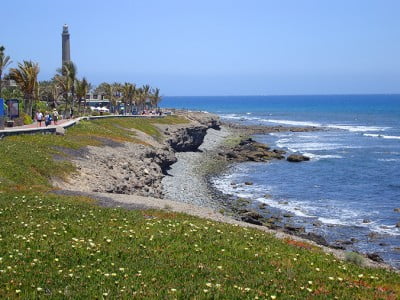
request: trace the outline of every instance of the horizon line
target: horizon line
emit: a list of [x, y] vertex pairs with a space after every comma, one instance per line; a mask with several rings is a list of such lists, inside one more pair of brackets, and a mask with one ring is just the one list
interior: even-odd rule
[[255, 95], [257, 94], [249, 95], [251, 94], [235, 95], [165, 95], [162, 97], [285, 97], [290, 96], [294, 97], [303, 96], [400, 96], [400, 92], [395, 92], [393, 93], [346, 93], [340, 94], [342, 93], [334, 94], [336, 93], [330, 94], [265, 94]]

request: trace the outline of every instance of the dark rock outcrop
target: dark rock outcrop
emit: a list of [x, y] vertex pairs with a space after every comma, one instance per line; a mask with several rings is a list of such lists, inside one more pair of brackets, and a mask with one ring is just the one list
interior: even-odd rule
[[313, 241], [320, 245], [325, 246], [330, 246], [329, 244], [324, 237], [318, 234], [311, 232], [306, 233], [308, 234], [300, 234], [299, 236], [306, 239]]
[[381, 263], [385, 261], [380, 257], [380, 255], [376, 253], [367, 253], [366, 256], [370, 259], [377, 262]]
[[166, 142], [171, 148], [178, 152], [196, 151], [203, 142], [205, 136], [207, 132], [208, 127], [203, 125], [199, 125], [195, 126], [191, 126], [180, 128], [174, 131], [175, 132], [170, 132], [170, 138]]
[[296, 162], [309, 161], [310, 159], [309, 157], [299, 154], [292, 154], [287, 157], [287, 161], [292, 162]]
[[285, 224], [284, 227], [284, 231], [288, 233], [294, 234], [305, 233], [305, 228], [301, 226], [297, 226], [289, 224]]
[[241, 162], [248, 161], [263, 162], [268, 161], [274, 159], [284, 159], [283, 153], [284, 155], [285, 151], [281, 150], [271, 150], [270, 147], [264, 144], [257, 142], [250, 138], [242, 140], [236, 146], [231, 149], [227, 151], [221, 151], [218, 155], [225, 157], [229, 161], [234, 161]]

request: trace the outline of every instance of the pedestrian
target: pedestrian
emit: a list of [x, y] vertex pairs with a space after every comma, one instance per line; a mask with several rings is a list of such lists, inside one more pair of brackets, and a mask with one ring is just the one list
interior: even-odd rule
[[39, 125], [40, 128], [41, 126], [41, 124], [43, 120], [43, 116], [42, 112], [38, 111], [36, 113], [36, 119]]
[[46, 127], [50, 125], [51, 125], [51, 123], [52, 119], [50, 114], [48, 113], [50, 112], [46, 112], [45, 117], [45, 123]]
[[57, 110], [55, 108], [53, 111], [53, 115], [54, 125], [57, 125], [58, 117], [59, 119], [59, 114]]

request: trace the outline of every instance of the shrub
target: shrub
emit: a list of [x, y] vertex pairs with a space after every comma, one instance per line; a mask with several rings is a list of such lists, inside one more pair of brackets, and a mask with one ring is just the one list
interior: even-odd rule
[[359, 254], [355, 252], [346, 252], [345, 256], [345, 260], [349, 262], [356, 264], [354, 265], [362, 266], [364, 263], [364, 258]]
[[28, 125], [33, 123], [33, 122], [32, 118], [28, 115], [27, 114], [23, 114], [20, 116], [24, 119], [23, 120], [24, 125]]

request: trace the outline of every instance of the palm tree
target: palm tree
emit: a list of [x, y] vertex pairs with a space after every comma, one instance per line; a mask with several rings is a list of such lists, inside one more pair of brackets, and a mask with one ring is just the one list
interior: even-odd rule
[[150, 86], [147, 84], [142, 87], [143, 92], [142, 97], [143, 97], [142, 102], [144, 108], [148, 102], [149, 99], [150, 101]]
[[122, 93], [123, 93], [124, 109], [124, 114], [128, 113], [127, 112], [127, 105], [129, 102], [129, 107], [131, 111], [131, 108], [132, 102], [135, 89], [135, 85], [134, 84], [125, 82]]
[[89, 87], [90, 84], [88, 82], [84, 76], [82, 80], [76, 80], [75, 85], [76, 85], [75, 89], [78, 102], [78, 114], [80, 114], [82, 100], [85, 101], [85, 105], [86, 103], [86, 94], [88, 93]]
[[4, 52], [5, 48], [4, 46], [0, 46], [0, 97], [1, 99], [2, 85], [2, 75], [3, 73], [6, 69], [12, 62], [9, 56], [6, 56]]
[[151, 100], [151, 105], [154, 107], [158, 108], [158, 104], [161, 102], [162, 98], [159, 93], [160, 91], [160, 89], [158, 88], [156, 88], [152, 90], [152, 93], [150, 98]]
[[123, 88], [121, 84], [116, 82], [115, 81], [112, 85], [111, 83], [111, 96], [110, 101], [114, 108], [118, 106], [118, 101], [121, 97], [121, 95]]
[[141, 87], [137, 89], [134, 95], [135, 103], [139, 110], [142, 111], [143, 109], [144, 99], [144, 95], [143, 88]]
[[103, 82], [95, 89], [95, 93], [100, 94], [101, 94], [107, 99], [110, 101], [110, 108], [111, 112], [115, 112], [116, 108], [118, 104], [118, 98], [120, 98], [120, 94], [122, 91], [122, 86], [121, 84], [116, 82], [112, 84], [106, 83], [108, 82]]
[[61, 96], [62, 95], [64, 99], [65, 105], [63, 116], [66, 117], [67, 106], [68, 100], [68, 94], [71, 89], [70, 84], [70, 80], [65, 76], [58, 74], [56, 74], [53, 79], [55, 82], [59, 90], [59, 96]]
[[57, 86], [55, 80], [50, 80], [52, 81], [41, 81], [37, 84], [39, 84], [39, 100], [45, 102], [49, 105], [53, 107], [57, 107], [57, 101], [60, 95], [58, 86]]
[[24, 94], [24, 105], [25, 113], [32, 117], [32, 108], [34, 99], [38, 99], [39, 88], [37, 78], [40, 70], [38, 64], [31, 61], [23, 61], [23, 63], [18, 63], [18, 68], [11, 68], [9, 72], [9, 77], [17, 83]]
[[66, 101], [66, 107], [67, 109], [68, 97], [68, 93], [72, 94], [71, 95], [71, 105], [70, 110], [71, 108], [70, 114], [72, 117], [75, 95], [75, 84], [77, 72], [77, 69], [75, 65], [72, 61], [67, 61], [69, 62], [64, 62], [62, 68], [57, 70], [57, 75], [55, 76], [63, 77], [65, 78], [58, 78], [58, 82], [63, 81], [64, 81], [61, 85], [63, 86], [64, 90], [64, 97]]

